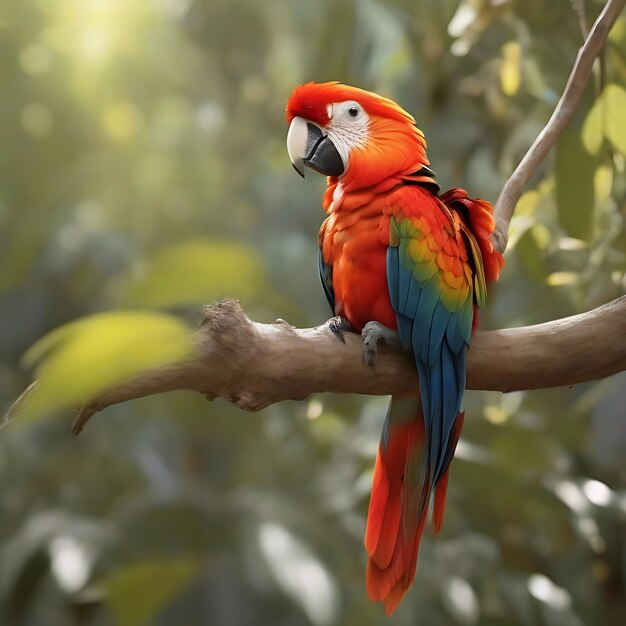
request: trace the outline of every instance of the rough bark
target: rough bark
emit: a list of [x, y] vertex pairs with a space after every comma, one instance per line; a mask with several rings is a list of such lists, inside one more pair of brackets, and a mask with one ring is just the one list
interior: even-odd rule
[[[362, 342], [359, 336], [348, 334], [344, 345], [325, 326], [309, 329], [296, 329], [280, 320], [271, 325], [254, 323], [247, 318], [238, 303], [229, 300], [204, 310], [204, 319], [195, 336], [197, 350], [194, 359], [148, 370], [104, 394], [78, 411], [73, 428], [77, 435], [94, 413], [112, 404], [152, 394], [178, 389], [192, 389], [211, 397], [224, 396], [247, 410], [257, 410], [283, 399], [301, 399], [315, 392], [387, 394], [417, 389], [417, 379], [413, 364], [401, 350], [382, 347], [375, 367], [366, 366], [361, 359]], [[590, 312], [530, 327], [477, 332], [468, 355], [468, 389], [507, 391], [569, 385], [605, 377], [626, 369], [626, 296]], [[608, 0], [579, 51], [565, 89], [549, 121], [504, 186], [495, 207], [496, 229], [492, 238], [496, 248], [503, 252], [507, 246], [509, 223], [524, 187], [532, 177], [569, 122], [586, 87], [595, 60], [601, 53], [611, 27], [626, 4], [626, 0]], [[13, 415], [36, 386], [36, 382], [26, 390], [9, 411]]]
[[[417, 389], [418, 383], [413, 363], [401, 349], [381, 346], [376, 366], [365, 366], [362, 357], [362, 342], [359, 335], [347, 332], [344, 344], [325, 326], [298, 330], [282, 320], [269, 324], [255, 323], [248, 319], [237, 301], [228, 300], [204, 310], [203, 321], [195, 335], [196, 355], [190, 360], [144, 371], [134, 379], [118, 386], [78, 412], [72, 429], [78, 434], [92, 414], [112, 404], [152, 394], [179, 389], [195, 390], [209, 397], [226, 397], [246, 410], [255, 411], [285, 399], [300, 400], [315, 392], [359, 393], [380, 395], [404, 392]], [[569, 385], [604, 377], [626, 369], [626, 296], [589, 312], [529, 327], [476, 332], [469, 351], [467, 387], [471, 389], [509, 391]]]

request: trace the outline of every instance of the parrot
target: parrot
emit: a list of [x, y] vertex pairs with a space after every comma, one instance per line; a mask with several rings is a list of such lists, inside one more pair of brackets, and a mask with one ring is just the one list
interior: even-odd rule
[[413, 584], [421, 535], [431, 509], [434, 533], [438, 533], [443, 523], [449, 469], [460, 435], [464, 417], [461, 407], [466, 381], [466, 355], [476, 323], [476, 311], [485, 305], [488, 282], [497, 280], [504, 261], [489, 239], [495, 227], [491, 203], [469, 197], [463, 189], [454, 188], [442, 194], [426, 154], [427, 143], [413, 116], [392, 100], [369, 91], [334, 81], [297, 85], [286, 104], [288, 154], [294, 168], [304, 179], [305, 167], [328, 178], [321, 205], [326, 215], [319, 232], [319, 272], [323, 290], [332, 311], [329, 328], [345, 343], [344, 332], [361, 332], [365, 362], [374, 366], [379, 342], [401, 346], [413, 359], [420, 382], [412, 394], [391, 397], [376, 456], [364, 541], [368, 559], [365, 578], [367, 594], [372, 601], [381, 601], [390, 616]]

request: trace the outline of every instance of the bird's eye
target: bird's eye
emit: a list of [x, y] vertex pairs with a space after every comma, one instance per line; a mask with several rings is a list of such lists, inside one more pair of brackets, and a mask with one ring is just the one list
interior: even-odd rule
[[352, 106], [348, 111], [350, 116], [352, 117], [356, 117], [358, 114], [358, 109], [356, 106]]

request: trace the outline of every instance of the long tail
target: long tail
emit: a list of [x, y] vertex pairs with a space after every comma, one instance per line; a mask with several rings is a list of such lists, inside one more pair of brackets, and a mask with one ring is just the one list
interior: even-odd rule
[[[388, 616], [394, 611], [414, 581], [419, 544], [426, 520], [431, 493], [434, 489], [433, 523], [435, 532], [439, 531], [443, 522], [448, 476], [448, 468], [436, 485], [432, 484], [424, 458], [424, 420], [419, 397], [394, 397], [390, 405], [375, 465], [365, 538], [365, 546], [369, 556], [366, 574], [366, 589], [371, 600], [383, 602]], [[454, 453], [463, 422], [463, 414], [459, 413], [452, 431], [446, 455], [448, 467]]]

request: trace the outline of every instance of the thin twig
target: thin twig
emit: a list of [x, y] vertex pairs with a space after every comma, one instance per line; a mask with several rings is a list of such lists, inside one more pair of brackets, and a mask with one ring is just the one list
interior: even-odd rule
[[587, 20], [586, 15], [586, 6], [585, 0], [569, 0], [572, 7], [577, 16], [583, 40], [587, 38], [589, 33]]
[[537, 170], [566, 127], [578, 104], [587, 84], [596, 58], [600, 55], [611, 28], [626, 4], [626, 0], [609, 0], [605, 6], [593, 26], [584, 44], [579, 51], [564, 91], [551, 117], [516, 169], [506, 182], [496, 204], [494, 215], [496, 220], [496, 228], [492, 237], [493, 245], [501, 252], [505, 251], [508, 240], [509, 224], [518, 201], [525, 186]]

